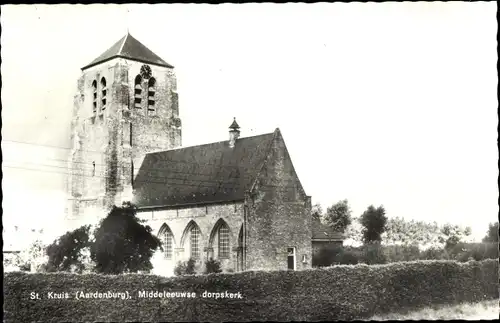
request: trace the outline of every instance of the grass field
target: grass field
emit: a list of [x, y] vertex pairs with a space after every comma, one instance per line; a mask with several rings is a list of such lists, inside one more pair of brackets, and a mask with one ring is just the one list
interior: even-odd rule
[[451, 306], [444, 306], [432, 308], [426, 308], [418, 311], [402, 314], [395, 314], [379, 315], [371, 317], [369, 320], [443, 320], [450, 320], [454, 319], [461, 320], [488, 320], [499, 319], [499, 300], [492, 300], [473, 304], [469, 303]]

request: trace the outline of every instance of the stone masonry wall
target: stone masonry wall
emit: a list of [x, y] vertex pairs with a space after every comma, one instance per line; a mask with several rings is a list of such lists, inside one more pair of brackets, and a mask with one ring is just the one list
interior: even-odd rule
[[[258, 178], [257, 184], [251, 195], [251, 201], [249, 207], [247, 231], [247, 251], [246, 260], [248, 269], [255, 269], [272, 270], [287, 269], [287, 249], [295, 247], [296, 270], [310, 268], [312, 259], [311, 232], [310, 199], [303, 190], [288, 153], [281, 134], [277, 131], [271, 147], [270, 154]], [[305, 262], [302, 261], [305, 255]]]
[[[173, 234], [174, 240], [173, 244], [174, 252], [173, 259], [164, 261], [161, 266], [165, 266], [167, 272], [173, 273], [173, 270], [178, 261], [186, 261], [190, 258], [189, 232], [187, 232], [191, 221], [195, 222], [199, 228], [201, 233], [200, 242], [200, 249], [201, 253], [200, 258], [196, 263], [198, 271], [203, 271], [205, 268], [205, 261], [211, 257], [221, 262], [222, 268], [226, 271], [230, 269], [237, 271], [237, 257], [238, 238], [243, 222], [243, 202], [232, 202], [234, 203], [208, 205], [199, 207], [177, 208], [165, 210], [160, 210], [150, 211], [142, 210], [138, 213], [138, 217], [147, 221], [146, 224], [152, 228], [155, 235], [158, 235], [160, 230], [165, 223], [168, 226]], [[230, 255], [228, 259], [220, 259], [218, 256], [218, 240], [215, 234], [216, 225], [221, 219], [228, 225], [230, 234]]]
[[[74, 102], [74, 116], [72, 122], [72, 136], [73, 148], [69, 156], [68, 196], [67, 218], [80, 223], [94, 222], [95, 218], [104, 216], [113, 204], [120, 205], [122, 201], [131, 199], [125, 193], [131, 190], [133, 177], [132, 162], [149, 152], [174, 148], [181, 144], [181, 123], [179, 117], [178, 101], [175, 74], [172, 69], [151, 65], [152, 75], [156, 80], [154, 95], [155, 107], [154, 113], [148, 113], [148, 86], [144, 83], [142, 104], [140, 108], [134, 107], [134, 81], [143, 63], [117, 58], [85, 70], [78, 81], [78, 87]], [[107, 85], [101, 85], [101, 81], [104, 76]], [[96, 92], [92, 84], [95, 79], [97, 86]], [[134, 166], [139, 169], [140, 164]]]

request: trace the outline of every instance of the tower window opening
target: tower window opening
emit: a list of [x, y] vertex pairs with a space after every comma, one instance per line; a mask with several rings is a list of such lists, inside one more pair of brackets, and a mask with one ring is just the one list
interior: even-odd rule
[[106, 83], [106, 79], [103, 77], [101, 80], [101, 103], [102, 103], [101, 107], [101, 111], [104, 111], [106, 108], [106, 98], [107, 92]]
[[153, 77], [149, 79], [148, 84], [148, 112], [150, 113], [154, 113], [156, 109], [155, 108], [155, 87], [156, 81]]
[[137, 75], [135, 79], [134, 96], [134, 106], [137, 108], [141, 108], [142, 98], [142, 77], [139, 75]]
[[97, 109], [97, 82], [95, 79], [92, 83], [93, 99], [93, 113], [96, 113]]

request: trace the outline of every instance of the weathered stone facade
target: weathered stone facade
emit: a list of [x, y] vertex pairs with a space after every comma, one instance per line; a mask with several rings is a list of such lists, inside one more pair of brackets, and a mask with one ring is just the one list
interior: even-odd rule
[[[73, 147], [70, 157], [68, 190], [71, 197], [68, 207], [68, 218], [73, 219], [92, 217], [104, 210], [108, 210], [111, 205], [118, 204], [130, 193], [133, 179], [134, 167], [139, 168], [141, 160], [146, 153], [174, 148], [181, 145], [181, 125], [179, 114], [175, 74], [172, 68], [150, 65], [152, 72], [151, 78], [140, 80], [141, 94], [136, 91], [136, 79], [144, 63], [120, 58], [116, 58], [92, 67], [84, 71], [78, 82], [78, 90], [74, 100], [74, 117], [72, 123], [72, 137]], [[155, 79], [154, 91], [150, 91], [148, 80]]]
[[[242, 202], [236, 202], [232, 203], [218, 204], [194, 207], [188, 207], [172, 208], [160, 210], [142, 210], [138, 213], [138, 217], [146, 221], [153, 231], [160, 239], [164, 239], [165, 225], [172, 233], [172, 256], [164, 259], [163, 266], [167, 267], [166, 272], [171, 274], [178, 261], [187, 261], [191, 256], [190, 236], [189, 228], [194, 224], [199, 227], [200, 233], [200, 255], [196, 260], [197, 271], [202, 271], [207, 260], [211, 258], [220, 261], [222, 269], [226, 271], [231, 270], [236, 271], [241, 270], [241, 262], [238, 261], [241, 253], [241, 247], [239, 237], [242, 229], [244, 206]], [[229, 256], [221, 257], [218, 251], [219, 246], [218, 241], [218, 229], [222, 223], [227, 225], [229, 229]]]
[[138, 217], [145, 220], [163, 242], [164, 255], [162, 264], [167, 274], [172, 274], [177, 262], [196, 258], [197, 271], [203, 271], [207, 260], [212, 258], [219, 260], [224, 271], [289, 269], [296, 270], [311, 268], [313, 227], [311, 223], [311, 198], [307, 196], [296, 173], [279, 128], [272, 133], [240, 139], [239, 125], [233, 120], [229, 140], [205, 145], [181, 148], [181, 130], [175, 74], [172, 67], [128, 34], [83, 70], [74, 100], [74, 117], [72, 123], [72, 149], [69, 160], [68, 201], [68, 229], [73, 229], [84, 224], [93, 223], [106, 215], [112, 205], [120, 205], [123, 200], [131, 201], [139, 207]]
[[291, 160], [280, 132], [276, 130], [274, 136], [269, 155], [258, 175], [255, 186], [249, 195], [248, 204], [246, 243], [247, 247], [246, 254], [246, 263], [248, 268], [261, 269], [287, 269], [288, 248], [294, 248], [295, 256], [295, 269], [311, 268], [311, 218], [310, 214], [311, 206], [310, 198], [305, 193], [294, 169]]

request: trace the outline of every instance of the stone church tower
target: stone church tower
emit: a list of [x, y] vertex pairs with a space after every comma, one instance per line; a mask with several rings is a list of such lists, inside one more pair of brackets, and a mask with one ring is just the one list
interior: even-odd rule
[[73, 117], [71, 127], [72, 150], [70, 152], [68, 170], [68, 195], [67, 216], [76, 226], [97, 215], [102, 217], [112, 204], [120, 205], [122, 200], [130, 198], [134, 178], [146, 153], [171, 149], [181, 145], [181, 121], [179, 117], [178, 98], [174, 68], [129, 34], [127, 34], [104, 53], [83, 68], [74, 100]]

